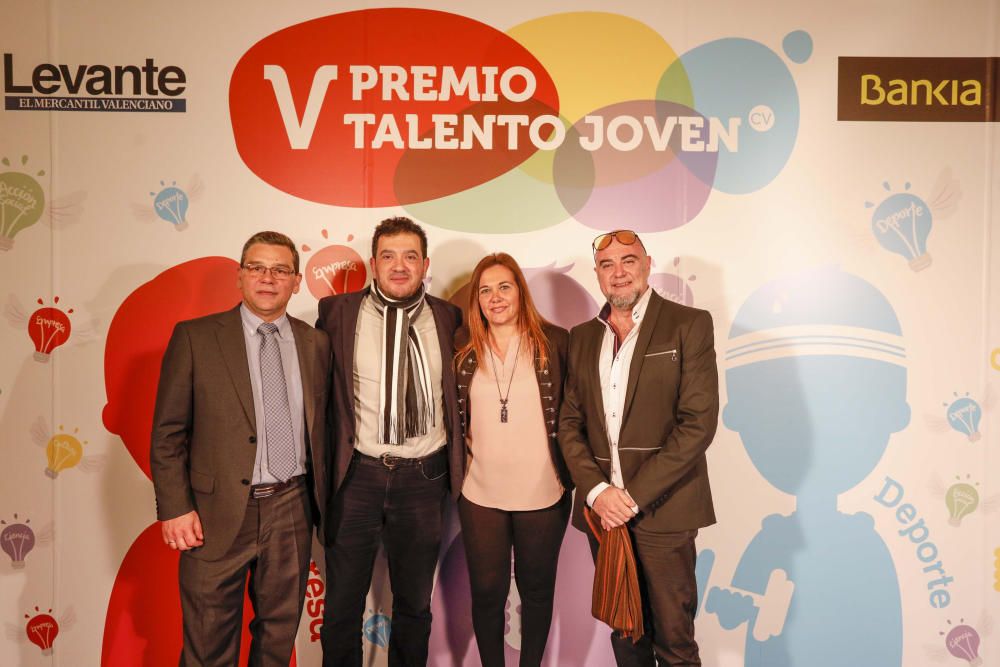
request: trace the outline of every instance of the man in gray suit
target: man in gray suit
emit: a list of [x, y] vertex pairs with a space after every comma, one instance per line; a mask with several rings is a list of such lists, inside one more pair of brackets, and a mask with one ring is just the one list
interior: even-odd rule
[[299, 257], [292, 240], [278, 232], [259, 232], [245, 243], [236, 279], [244, 300], [232, 310], [177, 324], [164, 355], [155, 408], [151, 447], [151, 468], [164, 544], [180, 552], [179, 580], [183, 618], [182, 665], [232, 665], [238, 662], [244, 593], [248, 574], [255, 616], [249, 627], [252, 635], [249, 665], [288, 666], [305, 594], [313, 524], [326, 501], [325, 439], [331, 354], [328, 335], [286, 314], [287, 303], [300, 286]]
[[695, 574], [695, 538], [699, 528], [715, 523], [705, 452], [716, 432], [719, 405], [718, 380], [711, 314], [662, 299], [648, 286], [651, 260], [636, 232], [620, 229], [599, 236], [594, 240], [595, 271], [607, 302], [599, 316], [574, 328], [569, 339], [569, 373], [560, 416], [559, 441], [577, 490], [573, 524], [589, 535], [593, 552], [597, 543], [587, 530], [583, 514], [584, 502], [593, 509], [606, 529], [626, 524], [635, 549], [646, 633], [638, 643], [614, 634], [612, 644], [618, 667], [689, 666], [701, 664], [694, 636], [694, 616], [697, 605]]

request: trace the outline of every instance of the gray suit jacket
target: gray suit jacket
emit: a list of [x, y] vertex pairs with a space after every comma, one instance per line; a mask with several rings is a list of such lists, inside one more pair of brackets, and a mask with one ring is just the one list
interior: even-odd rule
[[[163, 359], [154, 414], [150, 458], [159, 520], [167, 520], [197, 509], [204, 531], [204, 546], [188, 552], [194, 557], [212, 561], [222, 557], [232, 544], [246, 512], [256, 453], [256, 425], [248, 359], [239, 307], [231, 310], [176, 324]], [[326, 439], [328, 414], [327, 401], [331, 357], [329, 337], [304, 322], [289, 316], [295, 340], [301, 374], [312, 499], [319, 509], [325, 508], [327, 483]]]
[[[719, 413], [718, 376], [711, 314], [665, 300], [653, 292], [640, 328], [628, 378], [619, 446], [619, 454], [625, 486], [641, 510], [634, 523], [637, 528], [654, 532], [675, 532], [700, 528], [716, 522], [704, 453], [715, 435]], [[611, 451], [606, 428], [598, 363], [606, 326], [596, 318], [575, 327], [570, 334], [568, 379], [560, 417], [559, 442], [578, 491], [572, 522], [579, 530], [588, 531], [582, 513], [586, 495], [600, 482], [610, 482]]]

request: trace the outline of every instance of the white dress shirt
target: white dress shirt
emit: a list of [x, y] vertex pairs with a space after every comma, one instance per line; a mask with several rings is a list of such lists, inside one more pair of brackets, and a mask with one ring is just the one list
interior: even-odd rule
[[[609, 321], [611, 310], [610, 304], [606, 304], [597, 318], [606, 326], [599, 361], [599, 369], [602, 392], [602, 400], [611, 455], [611, 484], [621, 489], [625, 488], [621, 470], [619, 451], [619, 440], [630, 368], [636, 345], [638, 335], [650, 298], [651, 290], [648, 286], [632, 309], [631, 315], [633, 327], [618, 345], [615, 352], [617, 336]], [[610, 484], [601, 482], [588, 492], [586, 499], [588, 505], [592, 507], [595, 500]], [[638, 514], [638, 506], [633, 506], [633, 512]]]
[[442, 377], [443, 377], [443, 362], [433, 310], [429, 303], [425, 303], [420, 313], [411, 323], [422, 342], [426, 356], [425, 360], [430, 374], [435, 418], [425, 434], [406, 438], [403, 446], [379, 442], [378, 427], [381, 416], [379, 409], [379, 397], [382, 385], [382, 350], [383, 320], [369, 295], [362, 302], [355, 334], [355, 359], [353, 374], [355, 394], [356, 439], [355, 449], [368, 456], [378, 457], [384, 454], [401, 457], [416, 458], [431, 454], [445, 446], [447, 438], [444, 416]]

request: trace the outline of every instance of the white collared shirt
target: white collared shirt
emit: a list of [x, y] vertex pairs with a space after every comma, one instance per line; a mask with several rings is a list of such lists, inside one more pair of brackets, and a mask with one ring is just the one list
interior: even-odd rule
[[[599, 369], [602, 392], [602, 401], [611, 456], [611, 484], [619, 488], [625, 489], [621, 468], [619, 449], [619, 440], [630, 368], [640, 328], [650, 299], [651, 290], [648, 286], [631, 311], [633, 327], [618, 346], [617, 355], [615, 351], [617, 335], [608, 320], [610, 316], [610, 305], [606, 304], [598, 318], [605, 326], [599, 362]], [[597, 497], [608, 487], [609, 483], [601, 482], [588, 493], [586, 499], [588, 505], [592, 506]], [[633, 512], [637, 512], [639, 508], [633, 506]]]
[[378, 457], [384, 454], [413, 458], [429, 455], [446, 445], [447, 435], [444, 418], [443, 387], [443, 362], [436, 323], [431, 305], [427, 302], [411, 324], [422, 341], [426, 356], [425, 361], [430, 374], [435, 417], [426, 434], [407, 438], [403, 446], [378, 442], [378, 425], [381, 418], [379, 410], [379, 397], [382, 385], [382, 341], [383, 331], [382, 318], [369, 295], [362, 300], [355, 335], [355, 361], [353, 370], [356, 441], [355, 449], [368, 456]]

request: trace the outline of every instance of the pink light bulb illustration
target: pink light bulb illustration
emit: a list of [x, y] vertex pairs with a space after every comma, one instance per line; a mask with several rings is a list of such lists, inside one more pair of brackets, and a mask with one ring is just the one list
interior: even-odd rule
[[[0, 524], [5, 526], [0, 533], [0, 547], [11, 559], [13, 569], [20, 569], [24, 567], [24, 559], [33, 548], [36, 540], [33, 530], [27, 525], [31, 520], [27, 520], [23, 523], [9, 523], [0, 519]], [[17, 520], [17, 514], [14, 514], [14, 519]]]
[[983, 664], [983, 660], [979, 655], [980, 637], [977, 631], [969, 625], [961, 624], [951, 629], [945, 639], [946, 648], [954, 657], [965, 660], [973, 667], [977, 667]]

